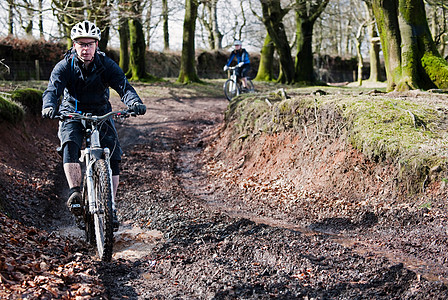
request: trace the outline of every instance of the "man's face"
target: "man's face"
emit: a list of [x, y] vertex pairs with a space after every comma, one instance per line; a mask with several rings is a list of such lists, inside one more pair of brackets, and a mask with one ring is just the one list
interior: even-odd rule
[[241, 45], [235, 45], [234, 48], [235, 46], [235, 50], [239, 50], [241, 47]]
[[83, 62], [88, 63], [92, 61], [98, 44], [98, 42], [96, 39], [88, 38], [79, 38], [74, 41], [74, 47], [76, 52], [78, 56]]

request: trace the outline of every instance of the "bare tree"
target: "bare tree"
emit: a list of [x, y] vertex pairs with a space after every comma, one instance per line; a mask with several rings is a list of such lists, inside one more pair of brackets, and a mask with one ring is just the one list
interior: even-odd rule
[[14, 0], [7, 0], [8, 6], [8, 33], [9, 35], [13, 35], [14, 33], [14, 4], [15, 6]]
[[168, 51], [170, 49], [169, 36], [169, 17], [168, 0], [162, 0], [162, 11], [163, 25], [163, 29], [164, 51]]
[[52, 6], [53, 12], [62, 28], [67, 41], [67, 48], [72, 48], [72, 43], [70, 36], [71, 28], [78, 22], [83, 20], [85, 11], [87, 7], [81, 0], [52, 0]]
[[203, 27], [206, 28], [209, 47], [211, 49], [217, 50], [222, 48], [222, 41], [223, 35], [219, 30], [217, 14], [217, 6], [218, 0], [207, 0], [203, 2], [203, 9], [201, 14], [198, 18]]

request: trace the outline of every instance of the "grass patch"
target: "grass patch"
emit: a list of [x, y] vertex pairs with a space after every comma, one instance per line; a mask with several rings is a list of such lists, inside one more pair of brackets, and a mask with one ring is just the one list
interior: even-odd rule
[[25, 113], [22, 107], [18, 104], [10, 99], [7, 99], [3, 93], [1, 96], [0, 94], [0, 121], [6, 121], [12, 124], [16, 124], [24, 119], [24, 115]]
[[40, 115], [42, 108], [42, 91], [36, 89], [30, 88], [24, 88], [26, 89], [21, 89], [14, 91], [11, 95], [11, 99], [16, 102], [22, 104], [26, 112], [35, 115]]

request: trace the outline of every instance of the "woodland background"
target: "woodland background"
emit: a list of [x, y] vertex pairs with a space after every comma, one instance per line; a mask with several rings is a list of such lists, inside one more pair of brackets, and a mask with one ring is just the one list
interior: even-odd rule
[[[134, 80], [145, 78], [147, 73], [160, 77], [176, 77], [181, 73], [183, 56], [190, 62], [188, 68], [203, 78], [223, 78], [227, 76], [221, 70], [235, 39], [243, 40], [243, 46], [249, 50], [253, 59], [252, 77], [256, 76], [259, 66], [260, 54], [265, 53], [269, 44], [273, 53], [270, 76], [261, 80], [280, 80], [285, 73], [282, 61], [281, 44], [268, 40], [267, 18], [278, 17], [285, 34], [283, 38], [289, 48], [291, 61], [300, 60], [301, 34], [300, 23], [305, 20], [312, 23], [311, 50], [312, 71], [302, 66], [301, 71], [313, 77], [304, 79], [304, 83], [355, 81], [361, 79], [385, 81], [384, 58], [379, 43], [378, 30], [371, 7], [382, 1], [352, 0], [333, 1], [325, 0], [244, 0], [238, 1], [208, 0], [204, 1], [190, 0], [140, 0], [132, 1], [110, 0], [9, 0], [1, 2], [0, 26], [2, 38], [0, 42], [0, 59], [4, 62], [2, 78], [15, 80], [46, 79], [55, 63], [59, 60], [66, 49], [71, 47], [71, 42], [68, 38], [71, 26], [83, 19], [93, 20], [103, 30], [100, 48], [113, 57]], [[446, 14], [447, 4], [442, 0], [401, 2], [421, 2], [431, 33], [432, 38], [441, 56], [446, 57]], [[370, 66], [372, 49], [375, 49], [379, 62], [373, 62], [378, 68], [373, 79]], [[193, 40], [186, 40], [186, 32], [193, 32]], [[139, 65], [139, 70], [130, 70], [134, 64]], [[285, 78], [288, 83], [302, 81]], [[275, 15], [277, 6], [281, 15]], [[186, 27], [190, 22], [195, 26]]]

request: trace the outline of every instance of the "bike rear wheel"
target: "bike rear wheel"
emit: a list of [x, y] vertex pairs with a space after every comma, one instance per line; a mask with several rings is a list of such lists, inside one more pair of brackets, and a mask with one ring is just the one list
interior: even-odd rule
[[113, 234], [113, 220], [112, 197], [111, 174], [109, 173], [109, 169], [105, 160], [97, 160], [93, 166], [93, 182], [96, 201], [97, 206], [93, 215], [93, 221], [96, 240], [96, 245], [99, 257], [103, 261], [110, 261], [112, 257], [114, 239]]
[[230, 101], [235, 97], [239, 95], [240, 93], [239, 87], [237, 83], [230, 79], [229, 79], [225, 82], [224, 87], [224, 93], [227, 99]]

